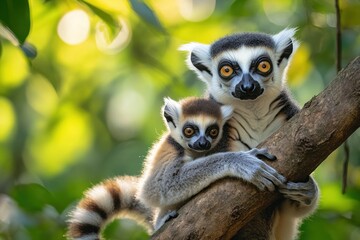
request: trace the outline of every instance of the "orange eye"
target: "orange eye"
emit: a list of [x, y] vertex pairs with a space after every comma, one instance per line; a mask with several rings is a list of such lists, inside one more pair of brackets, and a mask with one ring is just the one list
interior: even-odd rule
[[195, 132], [193, 128], [189, 127], [185, 128], [183, 131], [183, 135], [184, 133], [185, 137], [191, 137]]
[[257, 67], [257, 70], [261, 72], [262, 73], [267, 73], [271, 70], [271, 66], [270, 62], [266, 61], [263, 61], [259, 63]]
[[210, 130], [209, 135], [214, 138], [218, 136], [219, 132], [218, 129], [214, 128]]
[[225, 65], [221, 67], [220, 72], [220, 76], [224, 78], [226, 78], [230, 77], [233, 73], [234, 71], [232, 67], [228, 65]]

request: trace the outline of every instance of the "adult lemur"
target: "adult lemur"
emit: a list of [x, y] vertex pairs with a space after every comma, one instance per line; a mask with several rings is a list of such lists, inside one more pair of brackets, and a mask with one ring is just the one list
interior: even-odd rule
[[[228, 122], [231, 151], [242, 151], [254, 148], [292, 117], [299, 109], [289, 96], [285, 83], [287, 66], [298, 44], [294, 39], [295, 29], [286, 29], [275, 35], [270, 35], [259, 33], [247, 33], [231, 35], [223, 38], [210, 45], [195, 43], [185, 45], [180, 49], [189, 51], [188, 64], [207, 85], [210, 97], [221, 104], [231, 105], [234, 109], [233, 117]], [[316, 209], [318, 198], [318, 189], [314, 180], [310, 176], [307, 183], [294, 183], [290, 182], [285, 186], [279, 189], [284, 196], [284, 200], [268, 209], [267, 214], [263, 214], [251, 222], [237, 235], [235, 239], [294, 239], [297, 235], [297, 229], [301, 219], [311, 214]], [[271, 229], [264, 229], [257, 224], [258, 220], [266, 215], [271, 219]], [[256, 232], [262, 232], [259, 237]]]
[[142, 223], [151, 231], [160, 227], [184, 202], [216, 180], [229, 176], [236, 177], [252, 183], [260, 189], [274, 190], [276, 186], [284, 185], [285, 178], [257, 157], [262, 156], [274, 161], [274, 157], [264, 150], [253, 149], [246, 152], [235, 152], [227, 153], [230, 149], [230, 138], [229, 134], [231, 130], [225, 123], [232, 115], [233, 107], [224, 105], [221, 106], [212, 100], [197, 98], [190, 98], [177, 102], [166, 98], [163, 115], [168, 131], [152, 149], [146, 159], [143, 174], [139, 177], [119, 177], [105, 181], [91, 188], [72, 213], [69, 222], [68, 237], [72, 239], [92, 240], [99, 239], [100, 231], [108, 221], [119, 215], [130, 217]]

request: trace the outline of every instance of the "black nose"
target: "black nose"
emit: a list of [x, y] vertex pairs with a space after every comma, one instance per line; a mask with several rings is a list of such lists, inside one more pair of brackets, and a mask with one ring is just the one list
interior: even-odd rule
[[264, 89], [262, 89], [259, 83], [260, 82], [255, 81], [249, 74], [244, 74], [243, 77], [239, 83], [235, 86], [235, 91], [231, 94], [236, 98], [242, 99], [244, 100], [251, 99], [255, 99], [263, 93]]
[[240, 86], [240, 91], [242, 91], [244, 93], [249, 94], [253, 92], [254, 92], [255, 88], [255, 84], [252, 82], [247, 82], [249, 81], [242, 83]]
[[210, 142], [208, 140], [207, 141], [205, 137], [200, 137], [198, 141], [195, 144], [196, 149], [199, 150], [209, 150], [211, 146]]
[[199, 142], [199, 144], [200, 148], [207, 149], [210, 147], [210, 143], [209, 142], [205, 140], [206, 141]]
[[240, 91], [246, 94], [250, 94], [255, 91], [256, 87], [255, 85], [256, 81], [248, 74], [244, 74], [242, 79], [240, 83]]

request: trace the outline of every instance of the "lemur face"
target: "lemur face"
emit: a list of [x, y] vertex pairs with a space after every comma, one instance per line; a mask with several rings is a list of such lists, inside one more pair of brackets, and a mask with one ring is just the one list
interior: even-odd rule
[[213, 148], [217, 143], [221, 137], [221, 130], [223, 126], [220, 126], [221, 122], [214, 118], [208, 116], [204, 117], [200, 116], [198, 117], [190, 117], [186, 119], [184, 123], [179, 130], [181, 129], [181, 133], [180, 133], [182, 145], [183, 146], [197, 152], [202, 152], [207, 151]]
[[221, 138], [222, 137], [223, 127], [227, 120], [231, 118], [234, 109], [230, 106], [225, 105], [221, 106], [213, 100], [200, 98], [187, 98], [178, 102], [166, 97], [163, 109], [163, 114], [165, 122], [172, 138], [186, 150], [199, 153], [207, 151], [215, 147]]
[[219, 39], [210, 45], [195, 43], [191, 43], [183, 46], [181, 50], [189, 51], [188, 66], [197, 73], [199, 77], [207, 83], [210, 94], [217, 100], [220, 98], [226, 101], [219, 101], [225, 103], [234, 100], [255, 100], [269, 90], [281, 91], [284, 79], [284, 71], [298, 43], [292, 38], [296, 31], [293, 29], [286, 29], [275, 35], [271, 35], [259, 33], [245, 33], [232, 35]]
[[255, 99], [261, 95], [268, 84], [272, 84], [274, 81], [274, 54], [272, 50], [264, 47], [252, 48], [242, 47], [235, 50], [228, 50], [220, 53], [213, 58], [214, 65], [213, 69], [215, 70], [212, 80], [213, 88], [218, 88], [218, 91], [223, 91], [228, 95], [241, 100], [251, 100]]

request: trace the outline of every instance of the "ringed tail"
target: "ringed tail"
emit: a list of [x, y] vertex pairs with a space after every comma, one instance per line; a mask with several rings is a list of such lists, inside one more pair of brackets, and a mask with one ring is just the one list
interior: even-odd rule
[[101, 239], [101, 232], [107, 223], [117, 217], [125, 216], [136, 221], [141, 224], [150, 232], [152, 231], [152, 211], [143, 204], [136, 198], [136, 194], [138, 186], [138, 178], [126, 176], [128, 177], [119, 177], [107, 180], [91, 188], [86, 192], [84, 197], [78, 204], [74, 210], [70, 213], [68, 223], [68, 230], [67, 235], [68, 239], [83, 240], [97, 240]]

